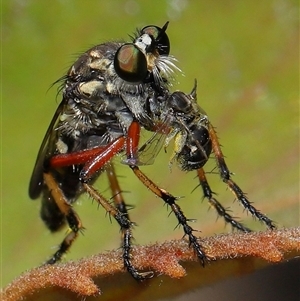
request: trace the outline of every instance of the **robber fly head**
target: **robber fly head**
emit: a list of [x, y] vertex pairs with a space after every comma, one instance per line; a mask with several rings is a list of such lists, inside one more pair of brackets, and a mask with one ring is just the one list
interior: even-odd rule
[[176, 60], [174, 57], [169, 55], [170, 47], [169, 39], [166, 33], [168, 22], [161, 28], [154, 25], [147, 26], [137, 32], [136, 36], [133, 38], [133, 42], [122, 45], [118, 50], [115, 56], [114, 65], [115, 70], [119, 77], [125, 81], [134, 83], [139, 82], [145, 82], [154, 81], [157, 85], [162, 85], [166, 82], [165, 78], [170, 78], [175, 70], [180, 70], [175, 64]]

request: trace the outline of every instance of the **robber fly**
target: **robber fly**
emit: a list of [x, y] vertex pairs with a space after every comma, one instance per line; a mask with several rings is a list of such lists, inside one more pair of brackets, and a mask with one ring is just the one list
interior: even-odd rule
[[[239, 187], [232, 181], [217, 139], [216, 134], [205, 112], [198, 106], [196, 98], [196, 85], [190, 95], [180, 91], [170, 92], [170, 83], [177, 68], [175, 58], [170, 55], [170, 43], [166, 31], [168, 22], [161, 28], [153, 25], [147, 26], [137, 32], [130, 43], [118, 42], [110, 42], [95, 46], [80, 56], [62, 79], [62, 100], [54, 115], [40, 148], [30, 182], [29, 194], [32, 199], [42, 196], [41, 216], [47, 227], [52, 231], [57, 231], [67, 223], [70, 230], [48, 263], [53, 264], [60, 260], [70, 247], [83, 227], [79, 217], [71, 206], [84, 191], [95, 200], [117, 221], [121, 228], [124, 266], [135, 279], [142, 280], [153, 276], [153, 272], [140, 272], [132, 265], [131, 258], [132, 223], [129, 216], [116, 175], [112, 159], [120, 154], [124, 155], [123, 163], [127, 164], [143, 184], [170, 206], [200, 261], [204, 264], [208, 259], [181, 209], [176, 203], [176, 197], [160, 188], [140, 170], [139, 165], [152, 163], [145, 162], [146, 152], [154, 148], [158, 152], [163, 144], [165, 149], [173, 138], [175, 142], [171, 163], [176, 162], [182, 170], [196, 170], [205, 196], [223, 218], [234, 227], [243, 231], [250, 230], [234, 219], [214, 197], [206, 179], [203, 168], [211, 153], [215, 155], [221, 177], [233, 192], [238, 200], [256, 217], [267, 224], [270, 228], [274, 227], [272, 221], [253, 207]], [[93, 187], [94, 183], [103, 172], [107, 174], [113, 198], [113, 204]], [[153, 132], [154, 136], [141, 147], [139, 141], [141, 130]]]
[[[137, 280], [146, 277], [153, 273], [139, 274], [132, 265], [130, 257], [131, 224], [111, 160], [114, 156], [125, 151], [130, 162], [134, 162], [136, 156], [139, 136], [138, 131], [141, 126], [153, 131], [156, 126], [146, 112], [152, 102], [156, 102], [158, 98], [163, 100], [168, 92], [170, 81], [175, 70], [179, 70], [176, 66], [174, 57], [169, 55], [170, 43], [166, 31], [168, 22], [161, 28], [153, 25], [145, 27], [137, 32], [130, 43], [118, 42], [109, 42], [98, 45], [90, 49], [80, 56], [62, 79], [62, 100], [55, 113], [41, 145], [32, 175], [29, 187], [30, 198], [35, 199], [42, 195], [41, 217], [51, 231], [58, 231], [66, 222], [71, 230], [67, 235], [53, 256], [49, 259], [48, 263], [54, 263], [60, 260], [64, 253], [68, 250], [82, 228], [81, 220], [71, 206], [85, 190], [94, 198], [114, 217], [120, 225], [123, 235], [124, 265]], [[95, 190], [92, 185], [104, 169], [107, 173], [115, 203], [115, 207]]]

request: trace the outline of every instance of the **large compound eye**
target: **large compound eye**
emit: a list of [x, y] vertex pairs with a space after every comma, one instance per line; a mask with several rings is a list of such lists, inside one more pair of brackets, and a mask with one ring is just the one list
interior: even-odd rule
[[132, 44], [123, 44], [117, 51], [115, 55], [114, 62], [114, 66], [115, 70], [119, 77], [126, 81], [131, 82], [138, 82], [143, 81], [146, 77], [148, 73], [147, 64], [146, 58], [142, 52], [136, 45]]
[[147, 34], [154, 39], [155, 47], [161, 56], [162, 55], [168, 55], [170, 51], [170, 44], [169, 39], [166, 33], [166, 30], [169, 22], [168, 22], [162, 27], [164, 28], [157, 27], [159, 26], [152, 25], [144, 27], [141, 31], [141, 35], [146, 34]]

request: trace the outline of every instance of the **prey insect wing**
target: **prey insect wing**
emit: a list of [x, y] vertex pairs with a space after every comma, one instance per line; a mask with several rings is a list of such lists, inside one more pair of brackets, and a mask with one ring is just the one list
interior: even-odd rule
[[137, 165], [150, 165], [154, 164], [155, 160], [155, 159], [163, 147], [164, 143], [165, 145], [166, 134], [160, 133], [154, 133], [150, 138], [149, 140], [148, 140], [139, 148], [137, 156]]
[[[155, 124], [156, 130], [152, 133], [151, 137], [146, 140], [139, 148], [137, 152], [134, 164], [140, 166], [147, 165], [151, 165], [155, 163], [155, 159], [160, 152], [163, 147], [166, 146], [166, 141], [168, 134], [170, 130], [170, 119], [167, 117], [165, 120], [159, 123]], [[132, 159], [129, 161], [126, 154], [121, 156], [121, 162], [124, 164], [129, 165], [132, 163]]]

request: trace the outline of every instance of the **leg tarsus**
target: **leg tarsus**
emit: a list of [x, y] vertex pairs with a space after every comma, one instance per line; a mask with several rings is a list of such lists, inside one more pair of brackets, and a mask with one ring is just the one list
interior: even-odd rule
[[250, 212], [252, 216], [253, 216], [265, 224], [268, 228], [272, 230], [276, 229], [274, 222], [265, 215], [255, 208], [248, 199], [245, 194], [233, 180], [229, 179], [228, 180], [224, 181], [228, 186], [233, 193], [246, 210]]
[[55, 253], [46, 263], [49, 264], [54, 264], [59, 261], [60, 261], [63, 255], [66, 254], [73, 242], [77, 237], [78, 236], [78, 232], [75, 232], [73, 231], [68, 234], [60, 245], [58, 250]]
[[207, 181], [206, 176], [204, 170], [201, 168], [197, 170], [197, 174], [199, 179], [200, 184], [202, 188], [204, 196], [204, 198], [208, 199], [208, 201], [211, 205], [217, 211], [218, 215], [222, 217], [225, 221], [227, 223], [228, 223], [234, 228], [240, 231], [246, 232], [250, 232], [251, 230], [238, 221], [227, 212], [229, 211], [225, 209], [221, 204], [221, 203], [216, 200], [213, 196], [214, 194], [209, 185]]
[[154, 276], [154, 272], [151, 271], [147, 272], [140, 272], [132, 265], [130, 252], [131, 254], [131, 237], [132, 239], [131, 229], [124, 229], [122, 230], [123, 234], [123, 261], [124, 265], [127, 270], [135, 280], [140, 281], [141, 281], [152, 278]]

